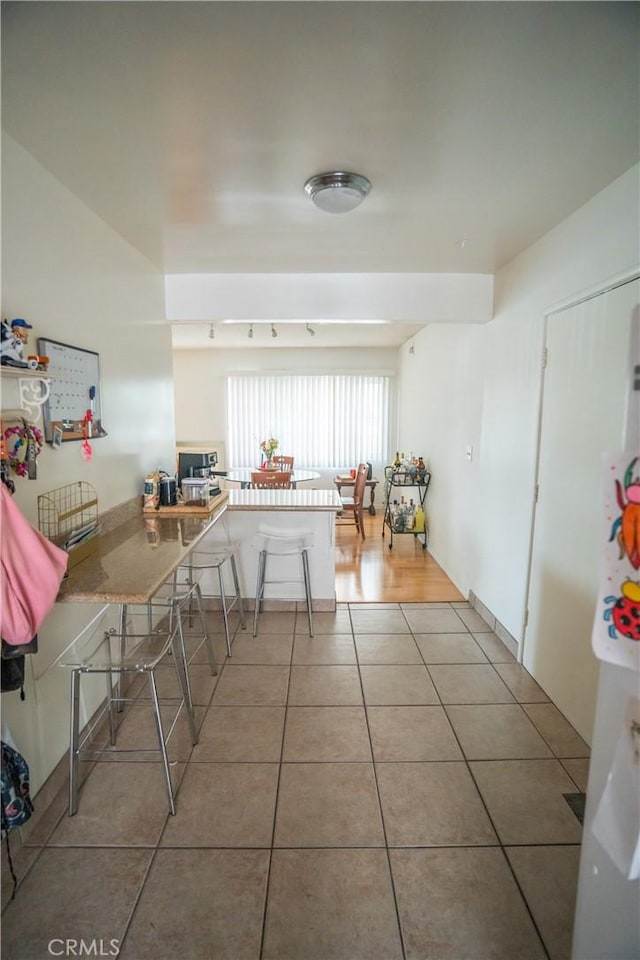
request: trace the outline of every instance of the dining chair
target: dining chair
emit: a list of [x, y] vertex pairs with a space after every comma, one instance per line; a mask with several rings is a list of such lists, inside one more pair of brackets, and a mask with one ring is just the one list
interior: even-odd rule
[[293, 471], [295, 457], [291, 456], [276, 455], [271, 458], [278, 471]]
[[251, 488], [258, 489], [291, 489], [291, 472], [287, 471], [269, 472], [260, 470], [251, 472]]
[[352, 497], [340, 497], [342, 510], [342, 516], [352, 514], [357, 531], [361, 535], [362, 541], [366, 539], [364, 527], [363, 508], [366, 489], [366, 485], [369, 469], [368, 463], [360, 463], [357, 468]]

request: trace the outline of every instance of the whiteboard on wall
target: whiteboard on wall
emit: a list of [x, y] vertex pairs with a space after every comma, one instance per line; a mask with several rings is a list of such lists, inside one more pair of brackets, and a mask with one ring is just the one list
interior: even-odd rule
[[[60, 442], [84, 439], [87, 410], [91, 411], [93, 422], [101, 419], [99, 359], [98, 353], [45, 338], [38, 338], [38, 353], [49, 358], [48, 371], [51, 375], [49, 398], [43, 408], [45, 435], [47, 441], [52, 442], [55, 434]], [[94, 428], [92, 436], [97, 436]]]

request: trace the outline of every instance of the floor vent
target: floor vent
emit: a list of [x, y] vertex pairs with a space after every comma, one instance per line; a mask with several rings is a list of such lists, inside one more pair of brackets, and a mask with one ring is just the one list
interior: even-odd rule
[[582, 825], [584, 821], [584, 815], [586, 800], [586, 793], [565, 793], [563, 796], [577, 818]]

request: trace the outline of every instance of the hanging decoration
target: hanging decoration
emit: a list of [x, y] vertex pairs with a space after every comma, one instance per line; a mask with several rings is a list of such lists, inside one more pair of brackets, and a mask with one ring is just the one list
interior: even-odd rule
[[83, 438], [81, 448], [82, 455], [85, 460], [88, 461], [92, 460], [93, 450], [89, 439], [92, 435], [92, 429], [93, 415], [91, 409], [87, 409], [84, 417], [82, 421], [82, 426]]
[[18, 476], [37, 480], [37, 460], [43, 445], [43, 433], [34, 425], [23, 418], [21, 426], [7, 427], [4, 431], [4, 437], [6, 452], [6, 459], [10, 467]]

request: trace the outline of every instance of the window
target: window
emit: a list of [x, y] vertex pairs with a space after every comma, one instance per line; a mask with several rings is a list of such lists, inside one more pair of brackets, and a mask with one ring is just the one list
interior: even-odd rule
[[325, 469], [347, 468], [364, 461], [387, 463], [389, 424], [390, 378], [382, 375], [236, 375], [228, 378], [227, 397], [229, 464], [235, 466], [250, 466], [259, 464], [260, 455], [259, 444], [264, 438], [275, 437], [280, 441], [279, 453], [294, 456], [297, 467]]

